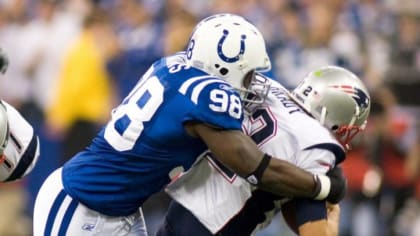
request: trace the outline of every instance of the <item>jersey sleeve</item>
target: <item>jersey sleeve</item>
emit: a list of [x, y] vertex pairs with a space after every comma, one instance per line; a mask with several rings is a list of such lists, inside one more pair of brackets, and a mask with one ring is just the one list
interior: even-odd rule
[[[315, 145], [315, 146], [300, 151], [296, 153], [295, 157], [297, 166], [306, 170], [312, 173], [319, 174], [324, 174], [333, 167], [338, 164], [338, 158], [336, 153], [330, 149], [325, 148], [321, 145]], [[333, 144], [329, 145], [324, 145], [332, 148]], [[340, 147], [337, 146], [338, 151]]]
[[236, 90], [224, 81], [218, 78], [210, 77], [206, 76], [201, 78], [200, 77], [191, 79], [196, 81], [186, 81], [179, 90], [185, 97], [191, 101], [191, 109], [188, 115], [184, 118], [183, 122], [190, 121], [200, 121], [222, 129], [229, 129], [240, 130], [242, 129], [241, 125], [243, 118], [243, 111], [240, 97]]
[[308, 222], [320, 220], [328, 218], [327, 217], [327, 212], [326, 205], [325, 201], [319, 201], [311, 199], [296, 199], [296, 219], [297, 225], [298, 227]]

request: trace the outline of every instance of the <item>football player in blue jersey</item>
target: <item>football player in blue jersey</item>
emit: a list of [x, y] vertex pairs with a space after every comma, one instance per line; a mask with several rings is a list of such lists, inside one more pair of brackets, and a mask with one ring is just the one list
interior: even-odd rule
[[35, 205], [33, 224], [35, 236], [48, 235], [148, 235], [141, 209], [142, 204], [152, 195], [162, 189], [181, 172], [188, 170], [201, 154], [210, 149], [220, 161], [252, 184], [277, 194], [339, 201], [345, 188], [344, 179], [337, 179], [324, 175], [314, 175], [260, 151], [255, 143], [241, 131], [243, 116], [242, 98], [247, 103], [247, 93], [254, 93], [252, 102], [262, 102], [268, 90], [264, 83], [257, 84], [258, 89], [251, 91], [243, 89], [243, 78], [253, 78], [254, 71], [264, 71], [270, 69], [270, 61], [266, 52], [264, 40], [260, 32], [251, 24], [243, 18], [235, 15], [223, 14], [209, 17], [199, 23], [190, 38], [187, 51], [160, 59], [153, 64], [119, 106], [112, 111], [112, 118], [86, 149], [78, 153], [46, 179], [38, 194]]
[[[315, 174], [321, 174], [330, 171], [334, 175], [342, 175], [340, 168], [336, 166], [344, 160], [348, 144], [353, 137], [365, 127], [370, 108], [370, 98], [367, 89], [358, 77], [344, 68], [333, 66], [326, 66], [313, 71], [306, 76], [297, 88], [290, 92], [276, 81], [272, 81], [269, 92], [264, 102], [258, 105], [250, 103], [245, 107], [250, 113], [245, 118], [243, 124], [244, 132], [250, 135], [262, 151], [266, 152], [274, 157], [279, 157]], [[301, 236], [338, 236], [339, 205], [331, 205], [319, 200], [300, 198], [289, 198], [283, 195], [273, 194], [254, 187], [242, 179], [237, 177], [228, 169], [215, 160], [212, 154], [208, 154], [187, 171], [166, 187], [166, 192], [173, 198], [164, 221], [158, 232], [157, 236], [169, 236], [254, 235], [256, 231], [267, 226], [277, 211], [282, 211], [287, 222], [292, 229]]]

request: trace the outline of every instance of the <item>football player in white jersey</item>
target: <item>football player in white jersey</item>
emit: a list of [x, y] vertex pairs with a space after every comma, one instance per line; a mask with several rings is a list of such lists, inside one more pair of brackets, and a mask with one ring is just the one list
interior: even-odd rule
[[[358, 77], [346, 69], [333, 66], [327, 66], [308, 74], [299, 85], [291, 93], [276, 81], [272, 81], [268, 96], [262, 104], [248, 103], [247, 110], [249, 114], [244, 118], [243, 129], [258, 145], [261, 150], [274, 156], [282, 158], [290, 163], [305, 169], [315, 174], [322, 174], [332, 170], [334, 174], [341, 175], [340, 168], [332, 169], [345, 159], [345, 153], [349, 146], [350, 140], [365, 126], [370, 108], [370, 98], [367, 90]], [[158, 236], [221, 235], [252, 235], [259, 229], [267, 225], [276, 211], [283, 210], [290, 226], [301, 235], [338, 235], [338, 217], [339, 209], [337, 205], [332, 207], [335, 219], [327, 223], [327, 210], [325, 201], [301, 198], [290, 199], [288, 194], [276, 195], [256, 188], [245, 181], [215, 159], [209, 151], [189, 170], [167, 186], [166, 190], [173, 199], [164, 221], [158, 232]], [[256, 76], [261, 80], [266, 80], [261, 74]]]
[[240, 16], [224, 14], [210, 17], [200, 22], [190, 38], [188, 49], [184, 52], [163, 58], [154, 63], [120, 105], [112, 111], [112, 118], [98, 134], [87, 148], [77, 154], [61, 167], [52, 173], [43, 184], [37, 196], [34, 211], [34, 235], [147, 235], [145, 224], [141, 212], [141, 206], [150, 196], [164, 188], [177, 174], [190, 168], [200, 154], [209, 149], [217, 155], [219, 160], [253, 183], [276, 193], [305, 197], [338, 200], [345, 187], [343, 181], [337, 181], [324, 175], [314, 175], [291, 164], [263, 153], [250, 138], [242, 132], [243, 109], [240, 95], [232, 86], [241, 86], [243, 78], [247, 75], [252, 75], [254, 70], [261, 71], [268, 70], [271, 64], [266, 52], [264, 40], [260, 32], [251, 24]]
[[[31, 172], [37, 161], [39, 156], [39, 143], [38, 138], [32, 127], [21, 115], [16, 109], [4, 101], [0, 100], [0, 182], [8, 182], [18, 180]], [[4, 54], [0, 48], [0, 74], [6, 72], [8, 64], [8, 60], [5, 54]]]

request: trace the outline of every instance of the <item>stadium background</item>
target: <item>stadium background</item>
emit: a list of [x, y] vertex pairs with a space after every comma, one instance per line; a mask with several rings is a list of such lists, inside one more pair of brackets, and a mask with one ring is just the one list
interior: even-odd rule
[[[107, 119], [111, 110], [136, 82], [139, 77], [155, 59], [183, 49], [193, 26], [197, 21], [210, 14], [224, 12], [236, 13], [245, 16], [259, 27], [266, 39], [273, 66], [271, 74], [289, 88], [293, 88], [306, 72], [325, 64], [341, 65], [358, 74], [367, 85], [372, 95], [372, 113], [366, 132], [355, 141], [343, 168], [349, 180], [349, 192], [342, 204], [340, 235], [368, 236], [397, 235], [420, 236], [420, 159], [418, 138], [420, 114], [420, 2], [415, 0], [220, 0], [203, 1], [192, 0], [0, 0], [0, 46], [10, 57], [9, 71], [0, 77], [0, 97], [15, 106], [34, 126], [40, 136], [42, 152], [38, 165], [24, 181], [0, 185], [0, 236], [31, 235], [31, 216], [35, 195], [42, 182], [50, 172], [87, 144], [97, 130]], [[168, 199], [165, 194], [160, 193], [148, 201], [144, 209], [149, 230], [152, 236], [163, 215]], [[277, 217], [269, 228], [258, 234], [259, 236], [290, 235], [278, 232], [285, 227]]]

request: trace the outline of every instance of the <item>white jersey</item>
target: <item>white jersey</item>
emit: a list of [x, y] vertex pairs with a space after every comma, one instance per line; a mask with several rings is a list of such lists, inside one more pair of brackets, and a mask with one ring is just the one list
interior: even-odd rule
[[9, 127], [9, 138], [3, 154], [0, 161], [0, 182], [13, 181], [21, 178], [29, 173], [35, 165], [39, 156], [39, 141], [32, 127], [21, 115], [14, 107], [3, 101], [1, 101], [5, 106], [7, 114]]
[[[243, 124], [244, 131], [259, 145], [260, 149], [276, 158], [282, 159], [313, 173], [320, 174], [325, 173], [338, 162], [344, 160], [344, 151], [342, 147], [330, 133], [327, 129], [321, 126], [319, 122], [300, 109], [288, 96], [288, 91], [277, 82], [273, 81], [267, 98], [263, 104], [254, 110], [250, 116], [245, 118]], [[251, 197], [253, 188], [247, 181], [232, 173], [215, 160], [209, 153], [204, 153], [202, 158], [188, 172], [184, 173], [175, 181], [166, 187], [166, 191], [171, 197], [186, 208], [205, 226], [213, 233], [217, 232], [242, 210], [247, 200]]]

